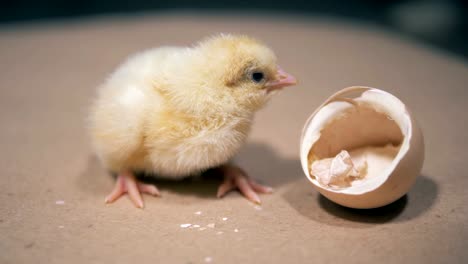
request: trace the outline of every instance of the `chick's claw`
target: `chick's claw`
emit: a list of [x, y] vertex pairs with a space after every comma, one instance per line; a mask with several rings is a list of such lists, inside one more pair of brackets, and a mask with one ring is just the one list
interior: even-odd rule
[[120, 173], [118, 177], [115, 185], [112, 191], [105, 199], [105, 203], [111, 203], [120, 198], [123, 194], [128, 193], [129, 197], [136, 207], [140, 208], [144, 207], [143, 201], [140, 193], [146, 193], [150, 194], [154, 196], [160, 196], [159, 190], [154, 185], [146, 184], [137, 181], [136, 177], [130, 172], [126, 171], [121, 173]]
[[222, 184], [218, 187], [217, 197], [220, 198], [222, 197], [230, 191], [236, 188], [249, 200], [260, 205], [261, 201], [257, 193], [272, 193], [273, 189], [270, 187], [262, 185], [249, 178], [245, 172], [241, 169], [235, 166], [226, 165], [220, 168], [224, 175], [224, 180]]

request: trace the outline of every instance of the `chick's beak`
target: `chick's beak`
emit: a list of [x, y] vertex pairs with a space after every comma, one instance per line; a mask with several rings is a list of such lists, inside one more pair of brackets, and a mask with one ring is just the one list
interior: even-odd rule
[[275, 80], [267, 82], [265, 86], [266, 86], [267, 92], [269, 92], [286, 87], [287, 86], [291, 86], [297, 84], [297, 81], [295, 77], [290, 74], [286, 72], [280, 67], [278, 65], [278, 68]]

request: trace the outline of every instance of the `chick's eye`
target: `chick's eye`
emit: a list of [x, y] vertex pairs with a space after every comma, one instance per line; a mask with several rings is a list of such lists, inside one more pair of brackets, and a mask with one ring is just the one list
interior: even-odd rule
[[264, 74], [261, 72], [255, 72], [253, 73], [252, 73], [251, 77], [253, 81], [257, 83], [261, 82], [264, 78]]

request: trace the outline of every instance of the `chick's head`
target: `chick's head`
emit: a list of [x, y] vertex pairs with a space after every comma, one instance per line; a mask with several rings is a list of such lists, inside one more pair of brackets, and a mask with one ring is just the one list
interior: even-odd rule
[[274, 92], [286, 86], [294, 85], [296, 81], [294, 77], [283, 71], [276, 63], [277, 59], [273, 51], [265, 45], [257, 40], [246, 36], [226, 35], [219, 35], [202, 41], [194, 47], [194, 60], [190, 67], [197, 72], [197, 87], [189, 90], [192, 101], [196, 101], [197, 109], [204, 108], [203, 112], [216, 111], [232, 112], [250, 114], [262, 107]]

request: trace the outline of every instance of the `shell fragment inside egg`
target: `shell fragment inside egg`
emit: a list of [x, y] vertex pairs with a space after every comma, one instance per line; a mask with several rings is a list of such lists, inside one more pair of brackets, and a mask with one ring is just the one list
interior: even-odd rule
[[417, 126], [406, 107], [398, 98], [384, 91], [366, 87], [350, 87], [339, 92], [331, 97], [313, 113], [303, 130], [303, 135], [301, 143], [301, 162], [305, 173], [318, 191], [331, 200], [345, 206], [356, 208], [372, 208], [382, 206], [392, 202], [404, 195], [413, 184], [420, 171], [424, 156], [424, 146], [422, 136]]
[[343, 150], [333, 158], [317, 159], [312, 159], [310, 162], [310, 173], [322, 184], [332, 188], [343, 188], [359, 184], [359, 181], [364, 181], [377, 176], [381, 171], [390, 166], [392, 161], [396, 156], [400, 147], [389, 144], [384, 146], [375, 146], [363, 147], [355, 149], [350, 152]]
[[339, 187], [342, 186], [349, 186], [351, 182], [357, 179], [364, 178], [366, 173], [367, 163], [366, 159], [360, 159], [352, 158], [346, 150], [342, 150], [340, 153], [333, 158], [327, 158], [319, 160], [315, 160], [311, 162], [310, 167], [310, 173], [322, 184], [330, 186], [330, 187], [335, 186]]

